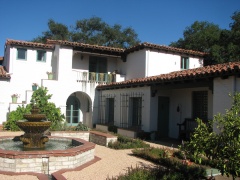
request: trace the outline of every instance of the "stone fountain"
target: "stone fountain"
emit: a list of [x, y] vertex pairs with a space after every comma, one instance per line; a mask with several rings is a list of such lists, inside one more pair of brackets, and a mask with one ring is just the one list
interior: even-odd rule
[[32, 106], [31, 114], [26, 114], [22, 116], [27, 120], [17, 121], [17, 123], [18, 127], [25, 132], [24, 135], [20, 136], [20, 139], [23, 143], [24, 148], [27, 149], [44, 149], [46, 141], [47, 142], [48, 142], [48, 138], [44, 133], [50, 128], [51, 122], [46, 120], [46, 115], [44, 114], [40, 114], [39, 112], [39, 108], [35, 105]]
[[[27, 120], [21, 120], [16, 122], [20, 129], [24, 130], [24, 134], [20, 136], [10, 137], [0, 137], [0, 171], [21, 172], [30, 172], [43, 173], [48, 175], [63, 169], [71, 168], [75, 168], [87, 163], [94, 161], [95, 144], [79, 138], [76, 138], [76, 133], [73, 134], [73, 137], [64, 137], [52, 136], [46, 137], [45, 132], [50, 128], [51, 122], [46, 120], [45, 114], [40, 114], [39, 109], [36, 105], [32, 105], [31, 114], [25, 114], [24, 117]], [[89, 133], [87, 133], [88, 137], [89, 140]]]

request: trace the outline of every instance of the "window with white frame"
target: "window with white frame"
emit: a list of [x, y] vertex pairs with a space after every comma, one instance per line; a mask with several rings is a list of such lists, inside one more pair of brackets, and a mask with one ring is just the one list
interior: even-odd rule
[[46, 51], [41, 50], [37, 50], [37, 61], [42, 62], [46, 62]]
[[181, 69], [189, 69], [189, 57], [181, 57]]
[[20, 60], [26, 60], [27, 58], [27, 49], [21, 48], [17, 48], [17, 59]]

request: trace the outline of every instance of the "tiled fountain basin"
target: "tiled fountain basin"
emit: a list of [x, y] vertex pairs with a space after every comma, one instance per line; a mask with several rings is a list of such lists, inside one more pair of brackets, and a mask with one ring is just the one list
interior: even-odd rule
[[[96, 144], [77, 138], [57, 137], [49, 136], [49, 138], [57, 139], [61, 139], [61, 140], [65, 139], [71, 141], [79, 146], [63, 150], [55, 150], [47, 151], [49, 150], [29, 151], [17, 151], [0, 149], [0, 170], [4, 171], [17, 172], [34, 172], [39, 173], [50, 174], [59, 170], [66, 168], [74, 168], [84, 164], [94, 159], [95, 145]], [[0, 147], [2, 142], [13, 138], [15, 137], [0, 137]]]

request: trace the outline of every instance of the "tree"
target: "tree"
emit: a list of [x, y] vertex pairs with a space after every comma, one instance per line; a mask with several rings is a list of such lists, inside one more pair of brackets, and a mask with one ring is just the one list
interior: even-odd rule
[[178, 41], [170, 43], [170, 46], [181, 48], [194, 50], [208, 53], [205, 59], [206, 65], [226, 62], [233, 61], [240, 61], [240, 43], [239, 45], [240, 37], [240, 11], [235, 11], [232, 17], [233, 22], [230, 25], [231, 30], [221, 29], [217, 25], [204, 21], [203, 22], [195, 21], [191, 26], [186, 28], [183, 33], [184, 38], [180, 38]]
[[89, 19], [78, 20], [74, 26], [71, 26], [71, 30], [65, 25], [60, 23], [56, 23], [54, 20], [50, 19], [48, 23], [49, 30], [44, 32], [42, 36], [38, 36], [37, 38], [33, 39], [33, 41], [38, 42], [46, 42], [47, 39], [64, 40], [84, 43], [89, 44], [95, 44], [105, 46], [115, 47], [122, 48], [126, 48], [134, 45], [140, 42], [136, 33], [131, 27], [123, 28], [120, 24], [115, 24], [112, 26], [109, 25], [100, 18], [98, 17], [93, 17]]
[[[185, 145], [184, 149], [186, 154], [191, 155], [200, 163], [206, 156], [208, 159], [208, 161], [215, 162], [215, 166], [221, 171], [222, 175], [225, 174], [228, 176], [231, 174], [234, 179], [240, 175], [240, 115], [239, 117], [240, 111], [240, 93], [236, 93], [232, 98], [232, 105], [230, 109], [226, 110], [226, 114], [218, 114], [214, 116], [214, 120], [209, 122], [208, 124], [204, 124], [200, 119], [197, 120], [198, 126], [191, 137], [190, 142]], [[214, 133], [212, 130], [212, 125], [215, 125], [217, 130]]]
[[16, 121], [24, 119], [23, 115], [29, 113], [32, 107], [33, 106], [30, 105], [34, 103], [39, 107], [41, 113], [46, 115], [46, 118], [52, 122], [51, 125], [50, 129], [54, 130], [55, 128], [59, 126], [59, 124], [64, 120], [64, 116], [65, 115], [61, 114], [60, 108], [57, 108], [54, 103], [48, 101], [51, 99], [52, 95], [48, 94], [47, 95], [48, 91], [47, 88], [43, 87], [39, 87], [33, 94], [31, 100], [31, 104], [30, 104], [26, 105], [26, 107], [22, 106], [18, 106], [16, 110], [9, 113], [7, 122], [4, 124], [4, 128], [14, 131], [20, 130], [16, 124]]
[[49, 92], [48, 91], [46, 87], [39, 87], [32, 95], [31, 103], [36, 103], [36, 104], [39, 108], [40, 109], [40, 113], [42, 113], [46, 115], [46, 118], [52, 122], [50, 128], [54, 130], [56, 126], [64, 120], [64, 116], [61, 112], [60, 108], [57, 108], [55, 104], [48, 101], [51, 99], [52, 95], [47, 93]]
[[42, 33], [43, 35], [33, 39], [32, 41], [36, 42], [45, 43], [47, 39], [60, 40], [68, 40], [70, 35], [70, 33], [67, 26], [63, 24], [59, 23], [57, 23], [53, 20], [51, 18], [48, 22], [48, 24], [49, 30]]
[[205, 52], [209, 52], [211, 46], [217, 43], [219, 39], [220, 33], [221, 32], [220, 28], [216, 25], [215, 24], [204, 21], [203, 22], [195, 21], [191, 26], [186, 28], [184, 31], [183, 36], [184, 34], [184, 39], [181, 38], [179, 41], [171, 43], [170, 45], [173, 46], [175, 46], [186, 49], [190, 49]]

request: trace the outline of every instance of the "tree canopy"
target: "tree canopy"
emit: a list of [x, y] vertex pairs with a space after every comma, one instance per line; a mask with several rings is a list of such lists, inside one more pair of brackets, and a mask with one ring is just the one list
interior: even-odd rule
[[32, 40], [35, 42], [39, 42], [44, 43], [47, 39], [60, 40], [64, 40], [84, 43], [89, 44], [94, 44], [122, 48], [126, 48], [134, 45], [140, 42], [137, 34], [131, 27], [124, 28], [119, 24], [115, 24], [111, 26], [98, 17], [93, 17], [89, 19], [78, 20], [74, 26], [67, 27], [65, 24], [58, 23], [51, 19], [49, 20], [48, 25], [49, 30], [42, 33], [42, 36], [38, 36], [38, 37]]
[[213, 64], [234, 61], [240, 61], [240, 43], [239, 45], [240, 39], [240, 11], [235, 11], [231, 17], [233, 22], [229, 24], [230, 30], [220, 29], [218, 25], [213, 24], [206, 21], [201, 21], [203, 22], [196, 21], [190, 26], [185, 29], [183, 33], [183, 38], [181, 38], [177, 41], [170, 44], [170, 46], [181, 48], [194, 50], [208, 53], [207, 57], [206, 55], [207, 64]]

